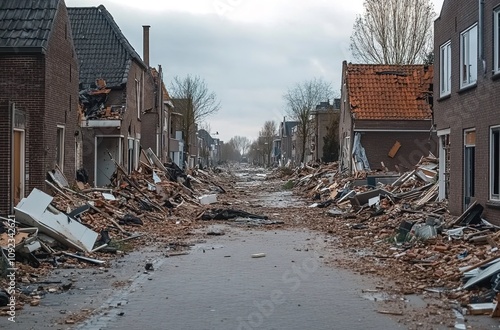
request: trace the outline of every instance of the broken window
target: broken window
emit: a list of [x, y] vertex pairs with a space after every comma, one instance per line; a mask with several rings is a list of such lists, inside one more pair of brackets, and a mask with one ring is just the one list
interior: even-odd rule
[[491, 163], [490, 168], [490, 180], [491, 190], [490, 199], [500, 200], [500, 127], [496, 127], [491, 129], [490, 143], [491, 147], [490, 159]]
[[62, 125], [57, 125], [56, 147], [56, 165], [62, 170], [63, 170], [64, 158], [64, 137], [65, 127]]
[[440, 47], [440, 96], [442, 97], [451, 94], [451, 42], [449, 41]]
[[462, 88], [476, 83], [477, 78], [478, 50], [478, 35], [477, 24], [474, 25], [465, 31], [461, 33], [460, 38], [460, 50], [461, 54], [460, 61], [461, 70], [460, 71], [461, 86]]

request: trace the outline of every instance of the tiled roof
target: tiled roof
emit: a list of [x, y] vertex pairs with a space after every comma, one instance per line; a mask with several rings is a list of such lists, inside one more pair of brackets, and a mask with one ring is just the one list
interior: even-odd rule
[[41, 52], [46, 49], [55, 16], [58, 8], [59, 0], [0, 0], [0, 51], [5, 52], [16, 50], [21, 51]]
[[383, 65], [353, 64], [349, 63], [345, 74], [351, 109], [356, 119], [379, 120], [418, 120], [431, 119], [432, 111], [429, 101], [432, 94], [432, 83], [433, 73], [432, 66], [416, 65]]
[[148, 68], [134, 49], [125, 37], [111, 15], [104, 6], [100, 5], [100, 7], [68, 8], [68, 11], [71, 23], [73, 39], [77, 54], [80, 66], [80, 81], [83, 85], [83, 88], [87, 88], [93, 84], [97, 78], [103, 78], [106, 82], [107, 86], [111, 88], [119, 86], [127, 82], [128, 73], [132, 60], [135, 60], [146, 69]]

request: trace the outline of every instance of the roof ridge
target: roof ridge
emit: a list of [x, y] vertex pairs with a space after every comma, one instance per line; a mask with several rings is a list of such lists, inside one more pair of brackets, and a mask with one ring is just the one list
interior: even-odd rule
[[101, 4], [96, 8], [101, 11], [108, 22], [117, 36], [119, 41], [122, 45], [128, 51], [132, 58], [136, 59], [146, 70], [148, 67], [144, 62], [140, 56], [135, 50], [123, 33], [115, 21], [113, 17], [105, 7], [105, 6]]

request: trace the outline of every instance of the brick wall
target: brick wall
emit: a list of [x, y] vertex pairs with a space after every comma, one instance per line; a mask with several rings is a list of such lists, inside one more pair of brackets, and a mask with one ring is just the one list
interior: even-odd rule
[[61, 1], [54, 22], [54, 28], [51, 34], [45, 54], [26, 54], [18, 53], [0, 55], [0, 151], [2, 155], [0, 162], [0, 171], [5, 174], [1, 176], [0, 183], [4, 188], [0, 190], [0, 214], [10, 214], [12, 210], [11, 199], [11, 158], [12, 148], [11, 141], [12, 129], [9, 118], [9, 102], [15, 102], [16, 108], [26, 113], [25, 150], [25, 195], [29, 194], [33, 188], [45, 190], [46, 172], [54, 167], [55, 161], [54, 145], [56, 138], [56, 130], [57, 124], [64, 124], [66, 128], [66, 150], [64, 164], [65, 173], [71, 180], [74, 176], [74, 135], [76, 128], [76, 108], [78, 97], [78, 77], [76, 60], [70, 36], [69, 26], [66, 9]]
[[[421, 157], [429, 155], [429, 151], [436, 155], [437, 151], [437, 137], [428, 133], [402, 132], [362, 132], [361, 143], [364, 148], [372, 170], [382, 169], [381, 162], [391, 171], [397, 171], [396, 165], [403, 171], [412, 170], [414, 166], [418, 163]], [[393, 159], [387, 155], [397, 140], [402, 145]]]
[[56, 149], [57, 129], [58, 125], [64, 127], [64, 152], [63, 171], [68, 181], [72, 182], [75, 178], [76, 167], [75, 162], [75, 137], [79, 135], [78, 110], [78, 88], [79, 82], [77, 58], [73, 45], [72, 36], [67, 11], [64, 3], [60, 2], [57, 14], [54, 23], [46, 54], [46, 70], [45, 74], [46, 80], [45, 96], [46, 104], [44, 116], [35, 118], [37, 122], [44, 123], [36, 127], [37, 135], [36, 139], [43, 136], [44, 149], [39, 149], [30, 144], [30, 152], [44, 158], [44, 164], [37, 171], [36, 181], [31, 181], [32, 187], [43, 185], [44, 174], [55, 167], [56, 161]]
[[141, 147], [146, 150], [150, 147], [156, 154], [156, 147], [157, 141], [156, 132], [157, 128], [156, 126], [158, 121], [158, 117], [157, 113], [151, 112], [143, 115], [141, 119], [142, 132], [141, 137]]
[[[489, 201], [489, 190], [490, 186], [489, 175], [490, 165], [489, 134], [491, 126], [500, 125], [500, 119], [498, 107], [500, 100], [500, 80], [495, 79], [492, 72], [493, 64], [493, 9], [500, 4], [500, 0], [485, 1], [484, 14], [484, 59], [487, 67], [484, 72], [480, 60], [478, 67], [477, 85], [467, 90], [460, 90], [460, 33], [478, 21], [478, 1], [472, 0], [462, 1], [459, 7], [453, 1], [445, 0], [441, 13], [441, 17], [435, 21], [435, 70], [434, 91], [435, 97], [434, 110], [437, 129], [450, 129], [451, 156], [449, 202], [450, 211], [456, 215], [463, 213], [464, 195], [463, 175], [464, 167], [464, 129], [475, 129], [476, 133], [475, 160], [475, 196], [477, 201], [486, 208], [482, 216], [493, 223], [500, 224], [500, 208]], [[451, 39], [451, 56], [452, 72], [451, 95], [443, 99], [439, 99], [439, 73], [440, 63], [439, 52], [440, 46]]]
[[[44, 76], [45, 66], [44, 56], [40, 54], [29, 55], [17, 54], [6, 54], [0, 56], [0, 141], [0, 149], [3, 158], [0, 162], [0, 170], [2, 174], [2, 189], [0, 189], [0, 214], [5, 215], [12, 213], [11, 178], [12, 145], [11, 143], [12, 129], [9, 112], [9, 102], [15, 103], [17, 109], [26, 112], [27, 118], [25, 137], [25, 146], [26, 150], [25, 161], [25, 196], [29, 193], [34, 186], [32, 182], [40, 182], [41, 171], [38, 170], [43, 167], [43, 157], [37, 154], [32, 154], [28, 151], [34, 148], [41, 150], [45, 149], [44, 140], [39, 138], [43, 133], [43, 116], [45, 109], [45, 96], [44, 92], [45, 84]], [[43, 184], [38, 186], [43, 189]]]
[[[0, 86], [0, 153], [3, 157], [0, 157], [0, 172], [4, 174], [0, 176], [0, 187], [4, 188], [0, 190], [0, 215], [6, 215], [10, 213], [11, 189], [10, 190], [11, 184], [10, 165], [12, 160], [11, 155], [12, 146], [11, 143], [11, 135], [12, 127], [11, 129], [10, 103], [3, 97], [7, 96], [3, 94], [4, 88]], [[4, 78], [1, 72], [3, 72], [1, 63], [4, 61], [0, 57], [0, 85], [4, 84]]]
[[[156, 154], [157, 142], [157, 132], [159, 123], [158, 122], [160, 116], [159, 112], [162, 108], [158, 106], [156, 91], [156, 85], [150, 72], [146, 72], [144, 80], [144, 109], [148, 112], [142, 115], [141, 120], [141, 145], [144, 149], [151, 148]], [[156, 155], [161, 159], [161, 150], [160, 155]]]

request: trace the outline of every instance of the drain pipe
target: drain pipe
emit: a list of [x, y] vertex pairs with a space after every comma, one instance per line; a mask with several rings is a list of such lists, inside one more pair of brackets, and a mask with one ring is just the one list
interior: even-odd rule
[[482, 67], [483, 74], [486, 74], [486, 63], [484, 57], [484, 38], [483, 34], [484, 18], [484, 0], [478, 0], [478, 10], [479, 14], [478, 21], [478, 57]]

